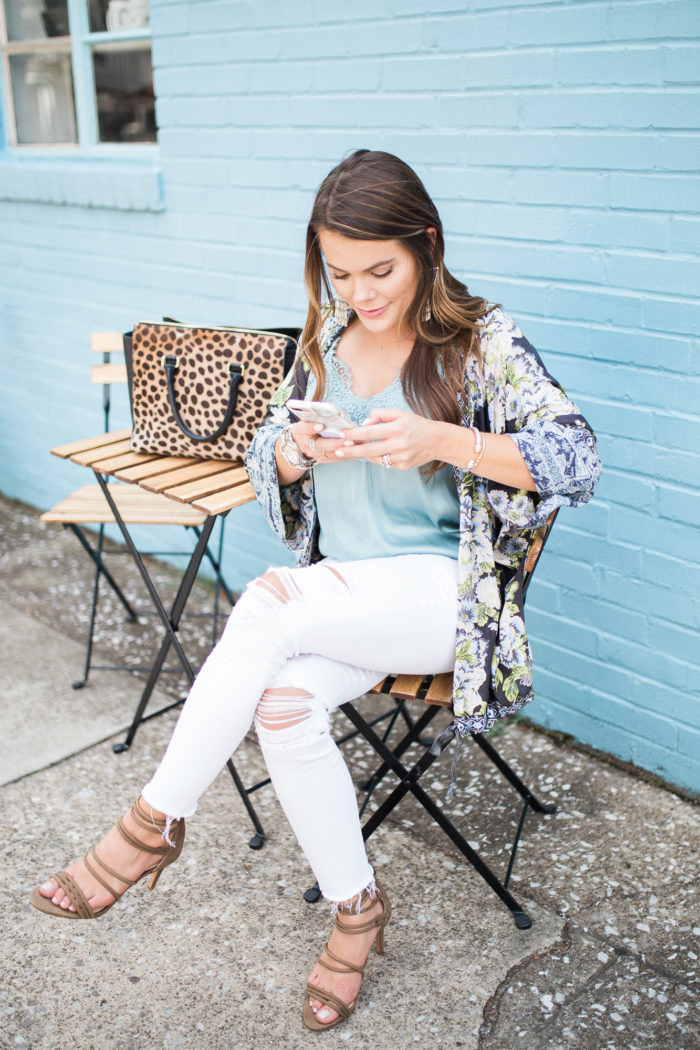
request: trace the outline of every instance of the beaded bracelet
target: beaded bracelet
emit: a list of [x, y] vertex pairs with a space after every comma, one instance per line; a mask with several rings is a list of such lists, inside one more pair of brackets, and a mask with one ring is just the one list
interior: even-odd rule
[[475, 443], [475, 456], [467, 464], [465, 469], [469, 472], [473, 472], [475, 468], [479, 465], [484, 454], [486, 445], [485, 439], [485, 435], [472, 425], [471, 429], [474, 435]]

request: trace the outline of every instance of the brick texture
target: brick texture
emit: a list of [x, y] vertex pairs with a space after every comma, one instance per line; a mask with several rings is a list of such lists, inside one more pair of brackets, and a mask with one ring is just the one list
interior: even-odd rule
[[[530, 717], [635, 763], [686, 789], [700, 790], [698, 674], [700, 611], [700, 402], [698, 214], [700, 7], [694, 0], [636, 0], [596, 2], [357, 0], [352, 4], [151, 0], [160, 152], [158, 194], [151, 171], [143, 187], [107, 162], [93, 186], [80, 157], [32, 169], [33, 199], [0, 199], [0, 335], [3, 360], [0, 485], [5, 493], [46, 508], [85, 473], [49, 459], [47, 447], [100, 428], [99, 395], [86, 381], [88, 332], [170, 313], [196, 320], [264, 325], [302, 323], [302, 247], [305, 222], [316, 185], [343, 153], [360, 146], [389, 149], [416, 166], [440, 207], [446, 227], [449, 263], [475, 291], [504, 303], [597, 428], [606, 471], [596, 501], [579, 512], [563, 512], [528, 598], [539, 695]], [[227, 564], [237, 585], [286, 555], [268, 533], [255, 506], [230, 515]], [[0, 198], [4, 172], [16, 159], [0, 151]], [[115, 424], [127, 420], [126, 401], [116, 405]]]

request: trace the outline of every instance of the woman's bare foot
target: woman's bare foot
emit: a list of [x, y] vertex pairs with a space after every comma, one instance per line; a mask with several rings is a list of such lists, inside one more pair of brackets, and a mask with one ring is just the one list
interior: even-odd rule
[[[141, 797], [137, 803], [145, 824], [137, 823], [131, 809], [122, 819], [123, 826], [128, 833], [146, 846], [157, 848], [163, 842], [163, 850], [156, 853], [146, 852], [129, 843], [115, 825], [88, 855], [88, 862], [105, 877], [103, 864], [133, 882], [137, 880], [146, 870], [157, 865], [168, 849], [162, 838], [162, 829], [153, 824], [150, 829], [146, 825], [150, 816], [155, 821], [165, 822], [165, 815], [151, 808]], [[83, 892], [92, 909], [96, 911], [114, 902], [115, 898], [86, 867], [85, 860], [81, 859], [65, 869]], [[76, 911], [68, 896], [52, 878], [38, 887], [40, 894], [65, 910]], [[108, 876], [106, 880], [120, 895], [131, 884]], [[90, 857], [96, 852], [102, 864], [96, 864]]]
[[[334, 956], [361, 967], [365, 964], [372, 945], [377, 936], [377, 928], [371, 929], [362, 934], [349, 933], [343, 932], [336, 924], [327, 943]], [[309, 982], [339, 998], [349, 1006], [353, 1004], [359, 992], [362, 979], [362, 975], [358, 973], [338, 973], [329, 970], [317, 962], [309, 977]], [[384, 913], [385, 905], [378, 895], [374, 900], [371, 907], [359, 914], [346, 910], [344, 906], [340, 913], [343, 925], [350, 926], [357, 925], [361, 926]], [[337, 1011], [313, 998], [308, 999], [319, 1023], [330, 1024], [338, 1017]]]

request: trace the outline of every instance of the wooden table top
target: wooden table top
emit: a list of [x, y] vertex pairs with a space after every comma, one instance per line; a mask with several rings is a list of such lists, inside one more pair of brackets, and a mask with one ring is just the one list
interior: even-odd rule
[[130, 427], [52, 448], [52, 454], [125, 482], [129, 482], [148, 492], [161, 494], [181, 504], [186, 504], [208, 515], [217, 515], [254, 500], [255, 496], [242, 460], [230, 461], [203, 459], [134, 452], [129, 448]]

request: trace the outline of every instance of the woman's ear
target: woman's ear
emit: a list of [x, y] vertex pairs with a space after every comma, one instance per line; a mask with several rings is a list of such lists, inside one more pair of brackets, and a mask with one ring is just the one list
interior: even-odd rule
[[435, 246], [436, 238], [436, 229], [433, 227], [427, 227], [425, 232], [430, 242], [432, 248], [436, 247]]

